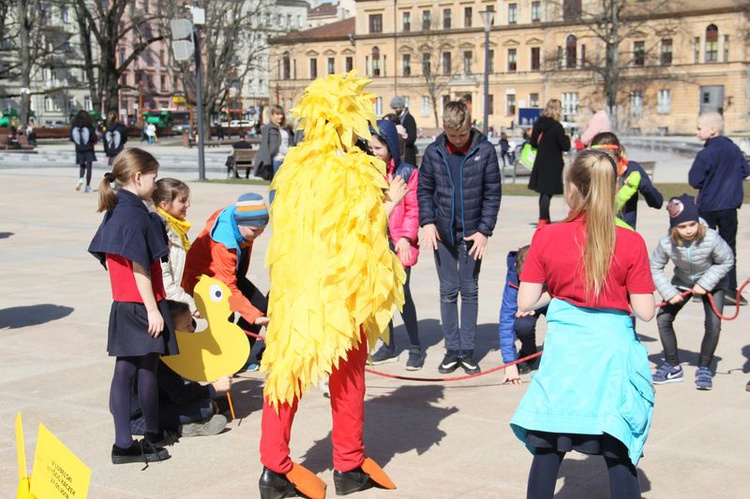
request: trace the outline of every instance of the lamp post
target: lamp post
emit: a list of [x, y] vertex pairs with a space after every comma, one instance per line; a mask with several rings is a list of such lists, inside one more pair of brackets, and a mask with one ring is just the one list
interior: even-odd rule
[[490, 58], [489, 41], [490, 33], [493, 22], [495, 12], [491, 10], [485, 10], [479, 12], [484, 25], [485, 35], [485, 57], [484, 80], [484, 103], [483, 126], [483, 132], [486, 136], [488, 133], [489, 105], [488, 107], [489, 95], [489, 72]]

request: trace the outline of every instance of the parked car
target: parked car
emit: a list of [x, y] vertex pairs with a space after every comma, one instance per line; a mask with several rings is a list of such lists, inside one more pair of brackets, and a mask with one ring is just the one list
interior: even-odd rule
[[255, 122], [252, 120], [233, 120], [229, 122], [229, 127], [234, 128], [249, 128], [253, 126], [254, 126]]
[[47, 128], [60, 128], [68, 126], [62, 121], [47, 121], [44, 126]]

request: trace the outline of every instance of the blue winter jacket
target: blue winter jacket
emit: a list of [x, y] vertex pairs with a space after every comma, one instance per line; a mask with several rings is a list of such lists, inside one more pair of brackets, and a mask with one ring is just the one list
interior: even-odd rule
[[481, 132], [472, 128], [472, 141], [461, 166], [459, 179], [452, 178], [447, 157], [447, 139], [444, 132], [426, 148], [419, 170], [418, 200], [419, 204], [420, 226], [435, 224], [441, 239], [445, 244], [457, 245], [455, 221], [454, 190], [458, 189], [463, 209], [463, 227], [462, 238], [479, 232], [488, 237], [492, 235], [496, 223], [500, 205], [502, 184], [498, 161], [495, 149]]
[[515, 346], [516, 336], [514, 327], [515, 321], [515, 315], [518, 309], [517, 301], [519, 285], [519, 277], [515, 266], [516, 251], [510, 251], [506, 257], [507, 269], [506, 280], [503, 292], [499, 320], [499, 342], [503, 363], [511, 362], [517, 359], [517, 351]]
[[707, 212], [741, 208], [743, 200], [743, 180], [750, 175], [750, 167], [741, 150], [729, 139], [723, 136], [719, 136], [707, 140], [703, 149], [697, 155], [689, 172], [689, 184], [694, 188], [699, 189], [696, 203], [700, 212]]

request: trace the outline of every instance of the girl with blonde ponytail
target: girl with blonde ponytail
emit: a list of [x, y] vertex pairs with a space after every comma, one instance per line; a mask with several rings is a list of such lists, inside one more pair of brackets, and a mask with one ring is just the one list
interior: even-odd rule
[[611, 498], [641, 498], [635, 465], [640, 459], [651, 421], [654, 400], [647, 352], [635, 336], [631, 314], [646, 322], [654, 317], [653, 285], [645, 242], [638, 233], [615, 225], [616, 163], [606, 152], [590, 150], [581, 152], [564, 173], [565, 199], [571, 210], [569, 216], [560, 223], [544, 226], [535, 234], [522, 271], [518, 299], [519, 315], [528, 315], [544, 304], [540, 299], [545, 286], [552, 298], [547, 313], [548, 329], [539, 372], [533, 378], [511, 421], [513, 432], [534, 454], [527, 490], [528, 498], [552, 498], [560, 463], [569, 450], [603, 455], [609, 471]]

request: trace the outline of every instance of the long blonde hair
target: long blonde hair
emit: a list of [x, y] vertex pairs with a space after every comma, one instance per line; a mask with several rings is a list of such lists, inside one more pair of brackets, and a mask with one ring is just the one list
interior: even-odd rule
[[565, 172], [565, 182], [566, 196], [572, 200], [572, 210], [566, 221], [571, 220], [585, 212], [586, 244], [583, 253], [586, 294], [593, 293], [594, 298], [598, 298], [606, 282], [614, 253], [616, 237], [615, 214], [616, 166], [611, 156], [603, 151], [587, 150], [579, 153]]
[[[99, 191], [99, 197], [98, 212], [108, 211], [114, 208], [117, 203], [117, 195], [115, 189], [120, 188], [125, 185], [139, 172], [143, 174], [157, 172], [159, 164], [153, 155], [139, 148], [127, 148], [117, 155], [113, 164], [112, 172], [106, 172], [100, 184]], [[115, 183], [115, 188], [112, 187], [111, 183]]]
[[544, 110], [543, 108], [542, 116], [549, 117], [559, 122], [562, 117], [562, 105], [560, 99], [550, 99], [546, 104]]

